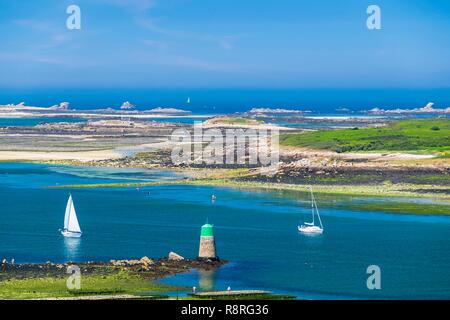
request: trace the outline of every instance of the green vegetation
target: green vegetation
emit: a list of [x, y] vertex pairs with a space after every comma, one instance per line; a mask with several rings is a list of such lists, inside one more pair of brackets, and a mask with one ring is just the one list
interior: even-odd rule
[[[117, 274], [103, 275], [91, 275], [83, 276], [81, 280], [81, 290], [68, 290], [66, 284], [67, 278], [55, 277], [16, 279], [11, 279], [0, 282], [0, 299], [19, 299], [17, 300], [32, 299], [61, 298], [80, 298], [84, 297], [88, 298], [96, 296], [107, 296], [107, 298], [121, 297], [141, 299], [165, 299], [169, 297], [163, 294], [166, 292], [173, 291], [181, 288], [165, 285], [157, 284], [149, 280], [144, 279], [138, 276], [133, 276], [125, 272]], [[262, 294], [244, 295], [208, 296], [200, 297], [189, 295], [183, 299], [194, 300], [289, 300], [296, 298], [292, 296], [266, 293]], [[147, 294], [151, 291], [151, 295]]]
[[248, 125], [252, 125], [264, 123], [260, 120], [251, 119], [240, 117], [225, 117], [223, 118], [219, 118], [213, 119], [215, 123], [233, 124]]
[[81, 290], [68, 290], [66, 286], [66, 278], [55, 277], [14, 279], [5, 280], [0, 282], [0, 299], [32, 299], [43, 298], [66, 297], [83, 296], [106, 295], [139, 295], [146, 292], [165, 292], [174, 290], [174, 287], [158, 284], [151, 281], [124, 271], [115, 274], [101, 275], [84, 275], [81, 280]]
[[[449, 189], [445, 186], [436, 186], [413, 184], [392, 184], [386, 183], [382, 185], [314, 185], [314, 192], [317, 196], [322, 195], [333, 195], [338, 196], [342, 195], [355, 196], [388, 197], [412, 197], [437, 198], [446, 200], [450, 199], [450, 196], [445, 192]], [[272, 183], [262, 182], [253, 182], [223, 179], [209, 180], [186, 180], [184, 184], [199, 185], [222, 186], [246, 189], [269, 190], [290, 190], [300, 192], [309, 192], [310, 184], [306, 184], [302, 185], [298, 184]], [[425, 192], [430, 189], [430, 193]]]
[[410, 178], [409, 176], [410, 180], [414, 180], [420, 183], [424, 183], [441, 184], [450, 184], [450, 175], [448, 174], [442, 174], [440, 175], [435, 175], [417, 176], [413, 176], [413, 174]]
[[[412, 197], [433, 198], [445, 200], [449, 200], [450, 196], [446, 192], [449, 188], [445, 186], [435, 186], [427, 184], [408, 184], [410, 183], [392, 184], [387, 181], [379, 185], [314, 185], [314, 191], [317, 198], [321, 197], [338, 196], [403, 197], [407, 198]], [[136, 187], [149, 187], [159, 185], [188, 185], [219, 186], [253, 190], [274, 191], [309, 192], [310, 184], [298, 185], [300, 184], [271, 183], [255, 181], [242, 181], [234, 179], [187, 179], [175, 181], [138, 183], [128, 184], [115, 183], [109, 184], [87, 184], [58, 186], [53, 188], [108, 188], [127, 187], [131, 186]], [[424, 204], [407, 204], [396, 210], [392, 202], [388, 202], [384, 205], [367, 207], [367, 210], [417, 213], [436, 212], [436, 214], [450, 214], [448, 210], [449, 206], [444, 205], [438, 208], [425, 208], [424, 210], [416, 209]], [[355, 205], [354, 208], [363, 209], [363, 208]], [[390, 209], [391, 204], [393, 209]]]
[[341, 175], [319, 175], [302, 178], [302, 184], [321, 185], [361, 185], [396, 184], [400, 183], [417, 184], [431, 184], [443, 186], [444, 185], [450, 185], [450, 174], [441, 173], [443, 174], [404, 174], [396, 176], [394, 173], [382, 175], [376, 172], [369, 172], [365, 173], [356, 173], [354, 174], [348, 173]]
[[366, 203], [352, 204], [344, 207], [352, 210], [367, 211], [380, 211], [384, 212], [405, 213], [411, 214], [432, 215], [450, 215], [450, 205], [434, 204], [421, 204], [410, 202], [378, 202], [374, 203]]
[[319, 149], [326, 149], [338, 152], [375, 151], [398, 151], [421, 152], [433, 152], [437, 153], [450, 151], [450, 120], [444, 119], [414, 119], [394, 122], [380, 128], [345, 129], [335, 130], [324, 130], [295, 134], [284, 134], [280, 136], [280, 144], [287, 146], [307, 147]]
[[447, 152], [442, 152], [438, 157], [438, 158], [445, 159], [449, 159], [450, 157], [450, 151], [445, 151]]
[[93, 184], [77, 184], [67, 185], [53, 186], [47, 187], [53, 189], [71, 189], [94, 188], [110, 188], [133, 187], [140, 187], [166, 185], [170, 185], [181, 184], [185, 183], [185, 180], [178, 180], [176, 181], [166, 181], [144, 182], [122, 183], [115, 183]]

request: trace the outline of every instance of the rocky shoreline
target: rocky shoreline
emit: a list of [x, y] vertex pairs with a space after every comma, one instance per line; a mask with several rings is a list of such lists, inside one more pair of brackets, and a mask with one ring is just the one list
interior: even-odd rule
[[[372, 160], [366, 159], [336, 157], [332, 155], [301, 151], [296, 154], [292, 150], [281, 152], [280, 161], [274, 174], [270, 176], [265, 175], [257, 165], [209, 165], [203, 164], [181, 165], [174, 165], [171, 161], [169, 150], [159, 150], [154, 152], [145, 152], [139, 153], [132, 157], [93, 161], [81, 163], [71, 162], [66, 164], [93, 166], [98, 167], [129, 168], [140, 168], [170, 170], [186, 173], [191, 178], [203, 178], [207, 176], [212, 177], [212, 171], [216, 172], [218, 176], [222, 175], [243, 181], [251, 181], [269, 183], [278, 183], [324, 185], [376, 185], [389, 183], [428, 184], [446, 186], [450, 185], [450, 167], [445, 165], [416, 165], [393, 163], [377, 159]], [[247, 173], [240, 176], [226, 174], [237, 170], [247, 170]]]
[[193, 269], [202, 270], [213, 270], [227, 263], [223, 260], [186, 259], [181, 257], [180, 259], [168, 258], [151, 259], [147, 257], [143, 257], [139, 259], [121, 260], [113, 260], [106, 262], [93, 262], [95, 261], [80, 262], [53, 263], [49, 261], [45, 263], [28, 263], [22, 264], [2, 263], [0, 275], [0, 282], [13, 279], [48, 278], [48, 277], [57, 278], [68, 278], [67, 269], [71, 266], [78, 266], [82, 275], [105, 275], [116, 274], [124, 271], [129, 272], [134, 275], [140, 276], [146, 279], [154, 280], [178, 273], [187, 272]]

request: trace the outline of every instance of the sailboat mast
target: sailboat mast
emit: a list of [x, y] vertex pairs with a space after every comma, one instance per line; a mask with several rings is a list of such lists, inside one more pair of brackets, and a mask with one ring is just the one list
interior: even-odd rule
[[314, 226], [314, 220], [315, 222], [314, 215], [314, 198], [311, 186], [310, 188], [311, 198], [311, 204], [312, 218], [312, 222]]
[[69, 194], [69, 198], [67, 203], [66, 208], [64, 220], [64, 229], [68, 229], [70, 218], [70, 213], [72, 209], [72, 198], [71, 194]]
[[313, 200], [313, 204], [317, 212], [318, 219], [319, 219], [320, 226], [323, 230], [323, 227], [319, 212], [319, 210], [318, 210], [314, 195], [312, 193]]

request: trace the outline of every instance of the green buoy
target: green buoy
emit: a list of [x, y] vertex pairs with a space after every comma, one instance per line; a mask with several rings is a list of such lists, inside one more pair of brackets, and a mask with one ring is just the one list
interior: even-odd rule
[[213, 231], [213, 225], [212, 225], [208, 223], [206, 224], [204, 224], [201, 228], [201, 236], [207, 236], [212, 237], [214, 236]]
[[201, 228], [200, 242], [199, 253], [199, 258], [208, 259], [217, 259], [215, 240], [214, 236], [213, 225], [208, 223], [205, 223]]

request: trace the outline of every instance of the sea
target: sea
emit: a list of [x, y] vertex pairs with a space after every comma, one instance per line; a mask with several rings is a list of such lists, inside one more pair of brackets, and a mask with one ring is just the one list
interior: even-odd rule
[[[388, 212], [370, 212], [345, 209], [345, 202], [359, 201], [352, 198], [335, 198], [340, 206], [321, 205], [319, 195], [317, 199], [325, 229], [321, 236], [305, 236], [297, 231], [297, 224], [309, 219], [309, 199], [307, 194], [289, 194], [279, 191], [264, 191], [205, 186], [164, 185], [141, 188], [87, 188], [67, 189], [55, 188], [63, 185], [131, 182], [168, 181], [181, 178], [179, 174], [167, 171], [79, 167], [3, 162], [0, 166], [0, 259], [14, 259], [19, 263], [32, 263], [121, 259], [139, 258], [143, 256], [162, 257], [173, 251], [187, 257], [195, 257], [198, 253], [200, 226], [207, 221], [214, 224], [218, 255], [230, 262], [216, 271], [193, 271], [162, 279], [163, 283], [197, 288], [201, 290], [258, 289], [293, 295], [302, 299], [450, 299], [450, 217], [429, 215], [423, 216]], [[192, 123], [202, 116], [243, 112], [255, 107], [295, 109], [319, 116], [330, 115], [357, 116], [372, 108], [418, 108], [432, 101], [438, 109], [450, 106], [450, 89], [193, 89], [37, 89], [0, 90], [0, 105], [25, 101], [27, 105], [50, 106], [68, 100], [72, 108], [82, 110], [119, 107], [124, 101], [131, 101], [139, 110], [167, 107], [189, 110], [195, 117], [154, 118], [148, 120]], [[73, 196], [83, 234], [81, 239], [65, 239], [57, 231], [62, 227], [65, 205], [70, 191]], [[83, 122], [84, 118], [0, 118], [0, 126], [33, 126], [43, 122]], [[379, 266], [381, 289], [369, 290], [367, 283], [369, 266]], [[316, 124], [289, 123], [293, 127], [314, 126]], [[377, 197], [363, 200], [378, 202], [389, 200]], [[218, 198], [215, 202], [210, 202], [213, 194]]]
[[[183, 177], [180, 173], [154, 170], [101, 168], [2, 162], [0, 166], [0, 259], [14, 259], [18, 263], [34, 263], [75, 261], [108, 261], [112, 259], [128, 259], [144, 257], [165, 257], [171, 250], [190, 259], [198, 254], [200, 228], [206, 222], [213, 223], [218, 255], [229, 263], [217, 270], [207, 272], [193, 271], [159, 280], [164, 283], [197, 288], [201, 290], [258, 289], [293, 295], [300, 299], [450, 299], [450, 217], [430, 214], [425, 216], [386, 212], [371, 212], [346, 209], [345, 201], [351, 202], [359, 199], [335, 197], [340, 206], [333, 206], [333, 201], [321, 201], [320, 193], [316, 197], [324, 227], [324, 233], [319, 236], [308, 236], [297, 232], [297, 224], [310, 220], [309, 194], [252, 190], [207, 186], [162, 185], [138, 188], [131, 187], [99, 188], [57, 188], [65, 185], [132, 182], [169, 181]], [[69, 193], [72, 194], [83, 234], [80, 239], [68, 239], [61, 236], [57, 230], [63, 226], [64, 212]], [[379, 267], [380, 289], [369, 289], [370, 265]], [[375, 202], [388, 201], [382, 197], [368, 199]], [[213, 194], [217, 197], [215, 202], [210, 201]]]
[[312, 88], [295, 89], [259, 88], [219, 88], [201, 89], [177, 88], [173, 89], [157, 88], [144, 89], [110, 88], [97, 89], [67, 88], [54, 89], [42, 88], [13, 88], [0, 91], [0, 105], [4, 104], [26, 102], [27, 105], [44, 106], [51, 106], [67, 100], [72, 108], [80, 109], [119, 108], [124, 101], [130, 101], [139, 111], [156, 107], [169, 107], [189, 110], [196, 114], [228, 114], [246, 111], [254, 107], [260, 107], [294, 109], [310, 112], [314, 114], [333, 114], [338, 113], [343, 109], [347, 109], [351, 112], [356, 113], [376, 107], [387, 109], [404, 108], [416, 108], [425, 106], [429, 102], [433, 102], [437, 108], [445, 108], [450, 106], [450, 89], [446, 88]]

